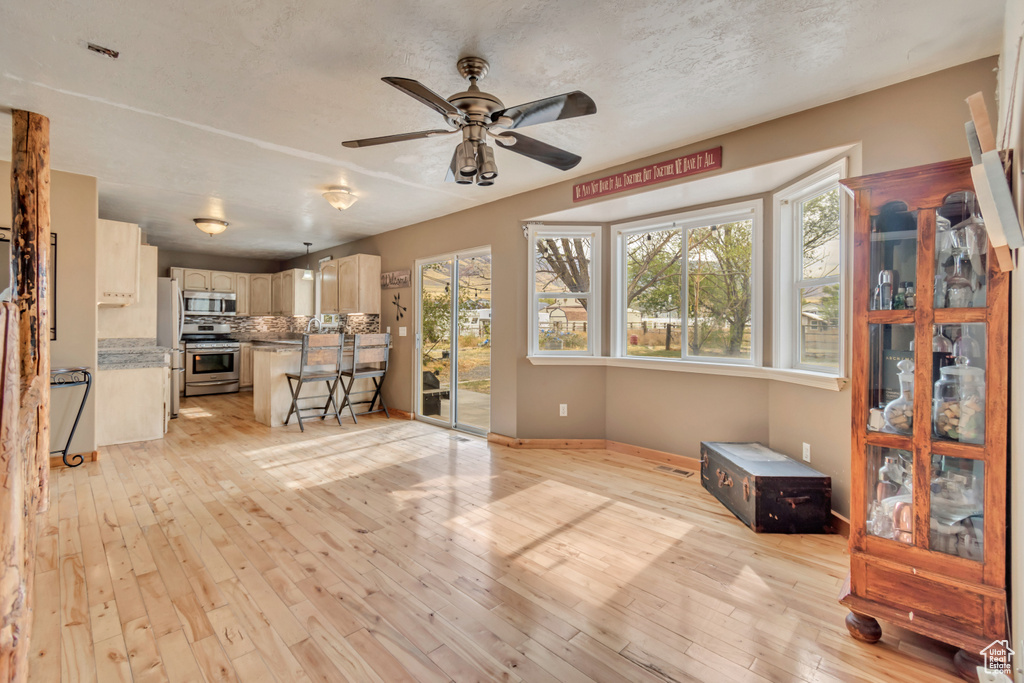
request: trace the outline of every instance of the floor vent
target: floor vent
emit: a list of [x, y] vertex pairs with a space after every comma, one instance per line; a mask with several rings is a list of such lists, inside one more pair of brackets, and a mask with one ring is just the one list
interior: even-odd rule
[[662, 465], [655, 468], [658, 471], [676, 475], [687, 478], [692, 477], [695, 473], [691, 471], [680, 469]]

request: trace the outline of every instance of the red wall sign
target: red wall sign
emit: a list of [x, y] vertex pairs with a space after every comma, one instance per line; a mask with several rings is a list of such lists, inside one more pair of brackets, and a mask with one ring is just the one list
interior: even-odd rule
[[574, 185], [573, 190], [573, 203], [578, 202], [705, 172], [722, 167], [722, 147], [699, 152], [606, 177]]

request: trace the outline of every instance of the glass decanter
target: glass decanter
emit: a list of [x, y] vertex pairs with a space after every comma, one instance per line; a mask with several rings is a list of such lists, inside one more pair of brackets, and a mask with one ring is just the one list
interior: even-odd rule
[[914, 362], [908, 359], [903, 359], [897, 365], [899, 370], [898, 377], [900, 385], [900, 395], [885, 406], [883, 413], [886, 425], [886, 431], [902, 434], [912, 434], [914, 405], [913, 404], [914, 372]]

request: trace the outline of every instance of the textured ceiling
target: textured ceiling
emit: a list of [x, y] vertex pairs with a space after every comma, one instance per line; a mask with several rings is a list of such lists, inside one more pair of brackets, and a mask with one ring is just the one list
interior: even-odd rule
[[[446, 214], [758, 122], [996, 53], [1000, 44], [1003, 0], [761, 0], [522, 1], [518, 2], [302, 0], [167, 0], [161, 3], [133, 3], [122, 0], [15, 0], [0, 4], [0, 106], [33, 110], [51, 118], [52, 167], [98, 177], [101, 217], [141, 223], [155, 245], [182, 250], [276, 258], [297, 256], [306, 240], [320, 248]], [[442, 183], [456, 138], [446, 137], [364, 149], [342, 149], [342, 140], [442, 127], [440, 116], [379, 80], [383, 75], [418, 79], [445, 97], [464, 88], [454, 62], [467, 54], [488, 58], [492, 69], [481, 85], [511, 105], [581, 88], [598, 103], [598, 115], [537, 126], [523, 132], [581, 155], [584, 162], [567, 174], [499, 149], [500, 176], [492, 188]], [[335, 184], [350, 186], [362, 199], [345, 213], [331, 208], [319, 193]], [[221, 217], [232, 224], [226, 233], [211, 239], [191, 226], [195, 216]], [[116, 62], [85, 50], [87, 41], [119, 50]], [[0, 139], [10, 139], [10, 118], [0, 115]]]

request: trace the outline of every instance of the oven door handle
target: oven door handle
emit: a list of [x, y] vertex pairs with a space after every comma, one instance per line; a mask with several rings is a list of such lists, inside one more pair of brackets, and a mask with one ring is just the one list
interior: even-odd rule
[[236, 379], [232, 379], [228, 380], [202, 381], [193, 381], [186, 383], [190, 386], [212, 386], [230, 384], [236, 383], [240, 380]]

